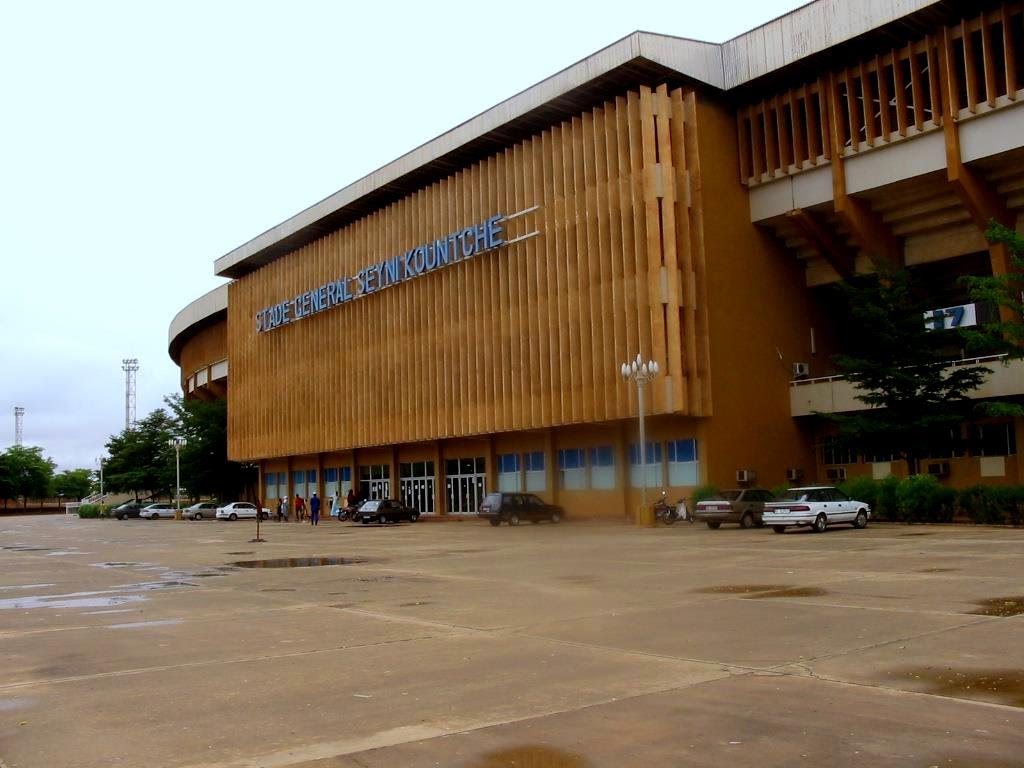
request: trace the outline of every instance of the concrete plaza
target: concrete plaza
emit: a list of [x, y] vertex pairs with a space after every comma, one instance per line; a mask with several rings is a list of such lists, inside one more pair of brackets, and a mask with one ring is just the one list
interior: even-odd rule
[[[133, 766], [339, 768], [396, 766], [594, 768], [633, 766], [1017, 766], [1024, 759], [1024, 529], [872, 525], [865, 530], [832, 529], [821, 535], [678, 525], [655, 529], [584, 523], [493, 528], [478, 521], [393, 526], [262, 524], [266, 543], [252, 543], [255, 522], [105, 521], [50, 516], [0, 519], [0, 767]], [[321, 557], [344, 558], [344, 565], [240, 568], [239, 561], [297, 558], [293, 566]]]

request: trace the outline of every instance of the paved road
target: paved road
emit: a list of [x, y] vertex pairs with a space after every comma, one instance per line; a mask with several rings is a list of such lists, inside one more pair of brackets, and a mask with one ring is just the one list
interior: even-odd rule
[[[685, 525], [649, 530], [612, 525], [568, 524], [493, 528], [474, 522], [393, 526], [264, 524], [267, 543], [252, 545], [253, 523], [113, 521], [45, 517], [0, 520], [0, 765], [9, 768], [79, 766], [172, 766], [189, 768], [411, 766], [588, 768], [634, 766], [1019, 766], [1024, 762], [1024, 616], [1011, 615], [1024, 608], [1024, 530], [884, 526], [777, 535], [768, 530], [709, 529]], [[342, 557], [348, 563], [319, 567], [239, 568], [237, 560]]]

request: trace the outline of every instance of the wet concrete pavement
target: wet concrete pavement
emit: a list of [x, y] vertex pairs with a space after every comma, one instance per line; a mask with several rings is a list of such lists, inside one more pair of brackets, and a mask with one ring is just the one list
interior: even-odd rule
[[[1023, 531], [983, 528], [882, 526], [787, 534], [680, 526], [648, 530], [613, 525], [569, 524], [493, 528], [477, 522], [394, 526], [264, 524], [265, 544], [249, 543], [256, 530], [250, 522], [105, 521], [16, 517], [0, 524], [0, 766], [183, 766], [187, 768], [406, 766], [593, 768], [608, 766], [1007, 766], [1024, 764]], [[237, 567], [252, 560], [277, 560], [276, 567]]]

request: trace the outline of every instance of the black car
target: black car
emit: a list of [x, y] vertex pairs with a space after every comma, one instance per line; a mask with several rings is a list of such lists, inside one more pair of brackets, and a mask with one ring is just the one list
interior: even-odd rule
[[419, 513], [416, 509], [403, 505], [400, 501], [390, 499], [386, 500], [370, 500], [363, 503], [354, 517], [364, 524], [376, 522], [384, 524], [405, 520], [415, 523], [419, 517]]
[[144, 505], [140, 502], [136, 500], [132, 500], [123, 503], [110, 511], [110, 515], [117, 518], [119, 520], [123, 520], [127, 518], [139, 518]]
[[493, 493], [486, 496], [479, 509], [479, 517], [489, 520], [492, 526], [498, 526], [504, 521], [511, 525], [518, 525], [521, 521], [528, 520], [535, 523], [545, 520], [558, 524], [564, 516], [564, 510], [560, 506], [549, 504], [533, 494], [523, 493]]

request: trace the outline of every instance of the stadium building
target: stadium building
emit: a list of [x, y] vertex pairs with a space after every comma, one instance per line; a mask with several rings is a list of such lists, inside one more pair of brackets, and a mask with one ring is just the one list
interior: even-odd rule
[[[860, 475], [906, 474], [902, 461], [841, 448], [822, 413], [863, 408], [831, 362], [849, 330], [835, 300], [835, 284], [884, 260], [907, 268], [927, 285], [946, 324], [981, 321], [992, 309], [971, 304], [957, 276], [1006, 274], [1009, 254], [982, 236], [990, 219], [1020, 229], [1024, 195], [1024, 18], [1021, 3], [892, 0], [884, 3], [819, 0], [720, 45], [637, 31], [391, 162], [216, 260], [215, 273], [231, 281], [182, 309], [170, 325], [169, 345], [186, 397], [228, 398], [230, 459], [259, 464], [264, 504], [284, 495], [348, 493], [400, 497], [426, 514], [472, 515], [488, 490], [530, 491], [563, 505], [570, 515], [619, 517], [638, 504], [642, 486], [684, 497], [700, 484], [827, 482]], [[978, 419], [935, 449], [923, 465], [952, 485], [1024, 483], [1017, 447], [1024, 439], [1024, 422], [1012, 419]], [[951, 359], [950, 365], [990, 364], [993, 372], [976, 397], [1012, 399], [1024, 395], [1024, 364]], [[658, 362], [662, 373], [646, 385], [646, 446], [639, 446], [637, 385], [622, 380], [620, 365], [639, 356]], [[272, 375], [311, 368], [316, 375]]]

